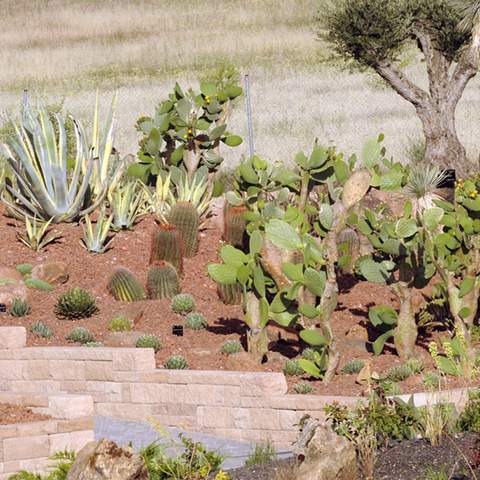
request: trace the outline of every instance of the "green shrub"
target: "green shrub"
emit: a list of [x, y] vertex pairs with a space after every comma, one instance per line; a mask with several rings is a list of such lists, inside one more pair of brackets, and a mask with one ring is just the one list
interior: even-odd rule
[[407, 364], [403, 364], [401, 365], [395, 366], [391, 368], [385, 374], [384, 378], [393, 382], [400, 382], [405, 380], [411, 376], [413, 372]]
[[473, 342], [480, 342], [480, 325], [473, 325], [471, 328], [471, 337]]
[[84, 344], [90, 343], [95, 341], [94, 336], [87, 328], [83, 327], [76, 327], [65, 337], [68, 341], [73, 342]]
[[179, 355], [174, 355], [170, 357], [169, 357], [164, 364], [165, 368], [168, 369], [178, 369], [176, 370], [184, 369], [188, 369], [188, 364], [186, 360], [183, 356]]
[[390, 396], [400, 395], [402, 393], [401, 388], [399, 384], [393, 381], [389, 380], [382, 380], [379, 385], [383, 390], [385, 395]]
[[440, 376], [435, 372], [430, 371], [424, 373], [422, 382], [425, 387], [426, 388], [430, 390], [438, 389], [440, 386]]
[[308, 383], [299, 383], [295, 385], [294, 385], [293, 389], [296, 394], [308, 394], [312, 392], [313, 391], [313, 387]]
[[27, 300], [21, 299], [23, 298], [13, 298], [12, 303], [9, 309], [9, 313], [11, 316], [18, 317], [23, 317], [27, 315], [31, 312], [31, 308]]
[[358, 359], [353, 359], [346, 363], [342, 369], [341, 368], [341, 373], [346, 374], [357, 374], [364, 368], [365, 364], [364, 360]]
[[249, 466], [265, 464], [269, 463], [275, 460], [277, 456], [276, 450], [273, 445], [269, 442], [262, 444], [256, 444], [253, 451], [245, 461], [245, 466]]
[[194, 330], [198, 330], [205, 329], [208, 325], [208, 323], [204, 316], [200, 313], [196, 312], [191, 312], [186, 316], [185, 320], [185, 324], [188, 329]]
[[177, 295], [173, 297], [171, 304], [172, 311], [179, 314], [185, 315], [195, 310], [195, 301], [191, 294], [183, 293]]
[[55, 313], [58, 317], [71, 320], [90, 317], [99, 311], [94, 298], [85, 290], [77, 287], [70, 290], [58, 297], [55, 309]]
[[480, 390], [475, 390], [468, 393], [468, 400], [466, 404], [464, 409], [461, 414], [458, 421], [458, 426], [461, 431], [464, 431], [480, 433]]
[[31, 264], [23, 263], [25, 264], [20, 264], [16, 266], [16, 270], [24, 276], [30, 274], [33, 269], [33, 267]]
[[308, 347], [309, 348], [305, 348], [302, 352], [302, 358], [310, 361], [315, 362], [315, 349]]
[[230, 355], [242, 352], [243, 351], [243, 347], [240, 341], [236, 340], [226, 340], [222, 346], [220, 351], [225, 354]]
[[424, 364], [422, 360], [420, 359], [415, 358], [411, 358], [406, 362], [406, 366], [410, 369], [413, 374], [418, 374], [422, 372], [424, 368]]
[[41, 338], [44, 338], [49, 339], [53, 337], [53, 331], [47, 325], [40, 321], [37, 321], [31, 326], [30, 331], [35, 335]]
[[126, 317], [122, 315], [118, 315], [111, 320], [109, 324], [108, 329], [113, 332], [120, 332], [131, 331], [132, 329], [132, 322]]
[[158, 337], [152, 334], [147, 334], [139, 337], [136, 342], [136, 347], [139, 348], [153, 348], [153, 349], [155, 353], [159, 351], [161, 347], [161, 343]]
[[299, 376], [305, 373], [303, 369], [300, 365], [297, 359], [288, 359], [284, 364], [283, 369], [283, 373], [288, 376]]

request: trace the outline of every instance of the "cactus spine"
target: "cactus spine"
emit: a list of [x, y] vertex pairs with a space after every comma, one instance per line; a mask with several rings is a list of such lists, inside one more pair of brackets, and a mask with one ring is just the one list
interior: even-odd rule
[[116, 300], [128, 302], [133, 302], [141, 300], [145, 298], [145, 293], [143, 288], [133, 274], [127, 268], [119, 267], [113, 273], [108, 284], [108, 290]]
[[244, 244], [247, 220], [244, 217], [244, 213], [248, 210], [243, 206], [231, 206], [226, 203], [224, 210], [224, 221], [223, 240], [227, 243], [239, 248], [243, 248]]
[[193, 204], [189, 202], [177, 202], [171, 209], [168, 220], [171, 224], [175, 225], [181, 234], [184, 242], [185, 252], [185, 257], [193, 257], [196, 253], [198, 246], [199, 215], [197, 210]]
[[219, 297], [224, 304], [229, 305], [240, 305], [242, 302], [243, 296], [242, 288], [240, 284], [218, 284], [218, 293]]
[[183, 271], [183, 264], [184, 244], [183, 239], [181, 234], [175, 225], [163, 224], [153, 232], [151, 246], [150, 259], [149, 263], [152, 264], [158, 261], [165, 261], [174, 266], [180, 275]]
[[179, 293], [180, 289], [178, 275], [176, 269], [171, 264], [164, 261], [156, 261], [149, 269], [147, 281], [147, 286], [148, 298], [156, 300], [166, 298], [171, 298]]

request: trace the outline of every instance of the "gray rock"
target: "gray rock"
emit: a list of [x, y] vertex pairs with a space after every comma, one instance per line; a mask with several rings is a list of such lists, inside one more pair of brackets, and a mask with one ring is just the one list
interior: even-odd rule
[[32, 278], [44, 281], [53, 285], [57, 285], [66, 283], [69, 278], [68, 266], [63, 262], [47, 262], [37, 265], [32, 269], [31, 276]]
[[67, 476], [67, 480], [149, 480], [149, 474], [143, 458], [139, 454], [135, 454], [130, 448], [121, 448], [111, 441], [103, 439], [97, 442], [90, 442], [78, 453], [76, 461], [70, 470]]

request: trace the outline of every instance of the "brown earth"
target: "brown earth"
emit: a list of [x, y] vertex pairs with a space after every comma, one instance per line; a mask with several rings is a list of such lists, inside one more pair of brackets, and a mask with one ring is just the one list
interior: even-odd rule
[[30, 409], [22, 406], [14, 405], [6, 403], [0, 403], [0, 425], [5, 425], [22, 423], [26, 423], [37, 422], [47, 420], [52, 418], [46, 415], [35, 413]]
[[[118, 232], [113, 240], [111, 250], [101, 255], [90, 254], [81, 246], [82, 228], [75, 224], [59, 224], [52, 228], [63, 237], [37, 254], [16, 239], [16, 229], [24, 228], [21, 223], [3, 215], [4, 209], [0, 206], [0, 264], [12, 267], [22, 263], [64, 262], [68, 265], [69, 279], [66, 284], [58, 285], [52, 293], [29, 289], [29, 300], [33, 311], [27, 317], [17, 318], [0, 312], [0, 325], [24, 325], [28, 331], [28, 345], [68, 345], [65, 336], [76, 326], [87, 327], [95, 336], [96, 341], [104, 342], [109, 334], [108, 325], [112, 318], [123, 312], [132, 318], [137, 317], [135, 330], [158, 335], [163, 345], [155, 357], [160, 367], [170, 355], [179, 354], [185, 356], [191, 369], [220, 370], [281, 371], [285, 359], [297, 357], [302, 348], [295, 333], [275, 326], [269, 327], [271, 339], [269, 361], [261, 365], [255, 364], [245, 355], [230, 359], [218, 352], [226, 339], [239, 339], [245, 345], [245, 324], [241, 321], [242, 313], [240, 306], [226, 306], [219, 300], [214, 282], [207, 276], [206, 265], [216, 260], [221, 241], [220, 229], [213, 220], [208, 229], [201, 233], [199, 250], [195, 258], [185, 260], [185, 272], [181, 288], [195, 297], [198, 311], [206, 316], [209, 326], [205, 331], [186, 331], [183, 337], [172, 336], [172, 326], [183, 324], [183, 318], [170, 310], [170, 300], [150, 301], [127, 304], [115, 301], [106, 290], [107, 281], [114, 268], [120, 265], [131, 269], [144, 284], [148, 268], [150, 237], [155, 225], [153, 217], [146, 217], [136, 225], [135, 230]], [[342, 352], [341, 366], [355, 357], [371, 361], [373, 371], [380, 373], [401, 362], [391, 349], [387, 348], [384, 355], [375, 358], [366, 348], [365, 341], [375, 340], [375, 332], [368, 328], [368, 308], [377, 304], [397, 304], [387, 287], [357, 281], [351, 277], [342, 277], [340, 281], [341, 293], [337, 310], [333, 316], [332, 324]], [[99, 313], [90, 318], [73, 322], [56, 318], [53, 312], [58, 295], [73, 287], [85, 288], [96, 297]], [[355, 384], [355, 375], [338, 375], [328, 387], [319, 381], [310, 381], [317, 394], [361, 394], [365, 387]], [[40, 338], [30, 333], [30, 326], [40, 319], [54, 331], [55, 337], [49, 340]], [[420, 337], [417, 347], [417, 357], [422, 358], [428, 369], [434, 368], [426, 347], [430, 338]], [[417, 375], [402, 383], [404, 393], [422, 390], [421, 376]], [[446, 387], [464, 386], [464, 380], [446, 379]], [[303, 379], [288, 378], [290, 387]]]

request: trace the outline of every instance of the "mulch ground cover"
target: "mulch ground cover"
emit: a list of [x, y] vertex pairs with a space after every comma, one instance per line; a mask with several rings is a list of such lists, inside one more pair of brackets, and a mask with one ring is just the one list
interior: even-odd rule
[[0, 425], [4, 425], [35, 422], [51, 419], [48, 415], [40, 414], [34, 412], [30, 409], [22, 406], [14, 405], [6, 403], [0, 403]]

